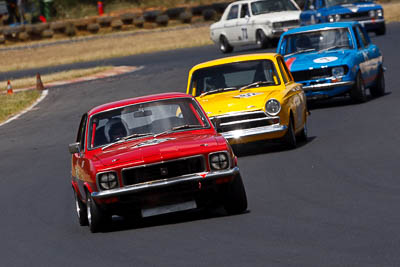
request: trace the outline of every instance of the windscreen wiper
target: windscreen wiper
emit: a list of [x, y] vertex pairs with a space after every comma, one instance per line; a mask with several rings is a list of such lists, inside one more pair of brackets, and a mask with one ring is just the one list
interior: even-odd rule
[[261, 85], [275, 85], [275, 82], [271, 81], [256, 81], [258, 82], [251, 83], [240, 88], [239, 90], [240, 92], [246, 89], [252, 88], [253, 87], [257, 87]]
[[305, 49], [299, 50], [295, 52], [288, 54], [284, 55], [287, 56], [291, 56], [293, 55], [307, 52], [316, 51], [316, 50], [315, 48], [311, 48], [309, 49]]
[[165, 131], [154, 135], [153, 137], [155, 138], [161, 135], [167, 134], [175, 131], [184, 129], [199, 128], [203, 128], [205, 127], [197, 124], [197, 125], [188, 124], [184, 124], [184, 125], [177, 126]]
[[204, 92], [202, 94], [201, 93], [199, 97], [203, 97], [203, 96], [216, 93], [224, 91], [234, 90], [238, 90], [237, 89], [236, 87], [229, 87], [225, 88], [220, 88]]
[[328, 50], [341, 48], [346, 47], [348, 47], [348, 45], [337, 45], [333, 46], [319, 50], [319, 52], [323, 52]]
[[102, 150], [104, 150], [116, 144], [119, 144], [124, 142], [130, 139], [132, 139], [145, 136], [153, 135], [153, 133], [135, 133], [121, 138], [114, 142], [107, 145], [103, 147], [102, 146]]

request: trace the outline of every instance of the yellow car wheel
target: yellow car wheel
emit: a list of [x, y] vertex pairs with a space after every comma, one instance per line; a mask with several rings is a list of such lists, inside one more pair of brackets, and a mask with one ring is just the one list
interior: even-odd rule
[[283, 142], [286, 148], [291, 149], [296, 148], [297, 144], [292, 118], [291, 117], [288, 124], [288, 128], [286, 133], [284, 137], [283, 138]]

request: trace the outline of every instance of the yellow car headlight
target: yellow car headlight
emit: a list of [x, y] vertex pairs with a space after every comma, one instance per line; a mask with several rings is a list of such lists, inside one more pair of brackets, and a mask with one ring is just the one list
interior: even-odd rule
[[268, 100], [265, 106], [265, 110], [268, 115], [273, 116], [277, 115], [280, 111], [281, 110], [281, 106], [279, 101], [275, 99], [272, 99]]

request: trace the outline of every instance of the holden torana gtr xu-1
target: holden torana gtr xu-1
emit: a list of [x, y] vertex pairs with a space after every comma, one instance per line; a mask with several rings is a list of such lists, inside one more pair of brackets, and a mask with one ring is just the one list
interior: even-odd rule
[[286, 30], [300, 25], [299, 16], [301, 11], [297, 4], [292, 0], [244, 0], [231, 3], [226, 9], [219, 21], [211, 25], [210, 30], [210, 37], [219, 47], [222, 53], [231, 53], [235, 45], [236, 46], [255, 44], [260, 48], [265, 48], [271, 44], [271, 41], [279, 39], [280, 35]]
[[241, 213], [247, 209], [247, 200], [245, 190], [237, 164], [237, 160], [225, 138], [218, 134], [199, 104], [193, 97], [182, 93], [170, 93], [123, 100], [95, 107], [83, 115], [78, 132], [76, 142], [69, 145], [69, 150], [72, 155], [72, 185], [78, 218], [81, 225], [88, 225], [92, 232], [101, 231], [111, 219], [111, 215], [120, 215], [132, 218], [146, 217], [222, 204], [228, 214]]
[[307, 140], [307, 129], [306, 124], [308, 114], [305, 95], [300, 84], [295, 83], [281, 55], [273, 53], [265, 53], [263, 54], [254, 54], [224, 58], [207, 62], [194, 66], [190, 71], [188, 80], [187, 93], [195, 96], [205, 110], [219, 132], [232, 144], [238, 144], [270, 139], [278, 139], [284, 142], [288, 148], [296, 147], [296, 139]]
[[371, 0], [307, 0], [300, 16], [301, 25], [305, 25], [321, 23], [344, 21], [357, 21], [367, 29], [365, 30], [374, 32], [378, 35], [384, 35], [386, 31], [383, 8], [378, 4]]
[[306, 26], [291, 30], [282, 35], [278, 45], [277, 52], [283, 55], [288, 66], [296, 82], [302, 83], [308, 100], [333, 97], [346, 94], [350, 94], [351, 98], [356, 102], [362, 102], [366, 101], [366, 88], [369, 88], [370, 94], [375, 97], [384, 95], [385, 87], [383, 60], [382, 54], [378, 47], [371, 42], [368, 35], [362, 26], [356, 22], [339, 22], [335, 23], [330, 23]]

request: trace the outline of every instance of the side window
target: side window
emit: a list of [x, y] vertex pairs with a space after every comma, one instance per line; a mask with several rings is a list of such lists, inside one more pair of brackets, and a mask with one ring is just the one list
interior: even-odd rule
[[285, 84], [289, 82], [290, 79], [287, 73], [285, 68], [284, 67], [285, 63], [281, 62], [283, 61], [281, 57], [280, 57], [277, 59], [280, 71], [281, 72], [283, 81]]
[[246, 16], [250, 16], [248, 4], [246, 3], [247, 4], [242, 4], [241, 9], [240, 19], [241, 18], [245, 18]]
[[304, 8], [304, 10], [315, 10], [316, 6], [315, 7], [316, 1], [314, 0], [308, 0]]
[[356, 29], [356, 27], [353, 27], [353, 30], [357, 45], [358, 49], [361, 49], [363, 46], [360, 39], [359, 35]]
[[79, 127], [78, 134], [76, 139], [77, 140], [75, 141], [80, 143], [80, 147], [81, 151], [84, 151], [85, 145], [85, 136], [86, 128], [87, 118], [87, 114], [84, 114], [82, 117]]
[[359, 27], [361, 26], [356, 26], [356, 27], [358, 34], [359, 35], [364, 46], [365, 47], [369, 45], [369, 41], [367, 35], [366, 37], [364, 31]]
[[235, 6], [232, 6], [228, 14], [227, 20], [236, 19], [238, 18], [238, 5], [233, 5]]
[[293, 81], [293, 78], [289, 70], [288, 69], [288, 68], [285, 61], [281, 58], [281, 62], [284, 70], [287, 75], [287, 77], [289, 81]]

